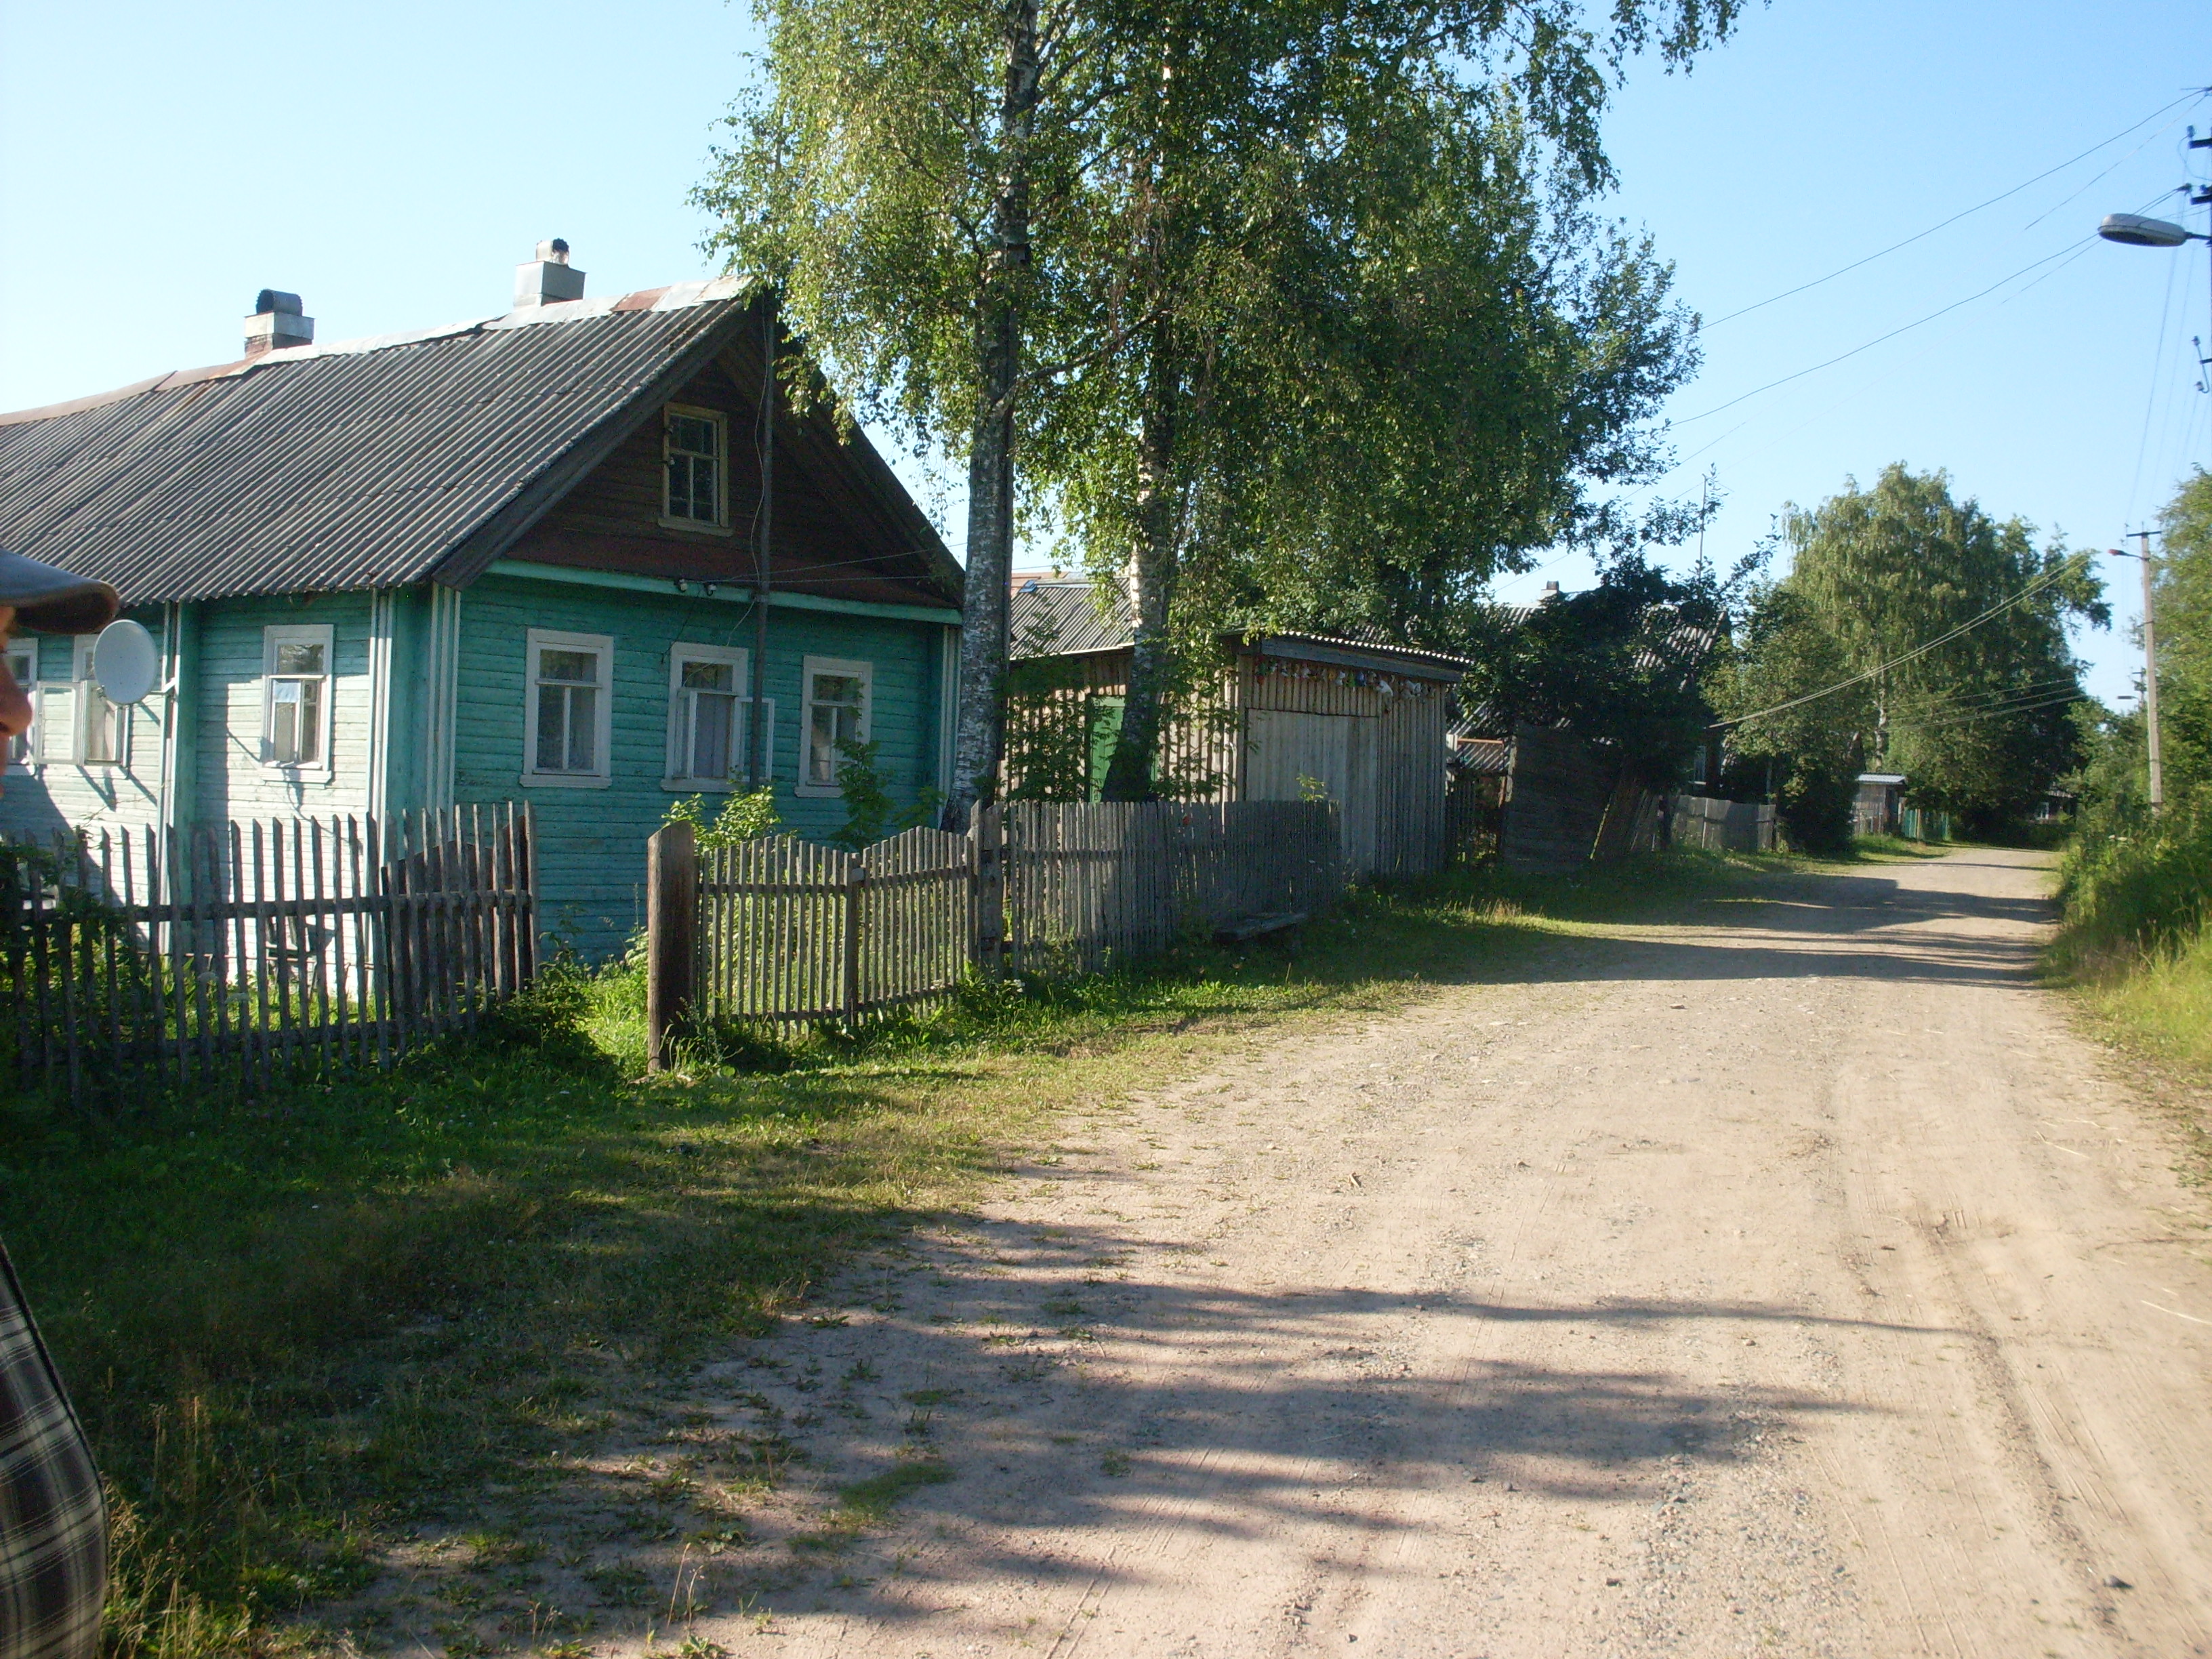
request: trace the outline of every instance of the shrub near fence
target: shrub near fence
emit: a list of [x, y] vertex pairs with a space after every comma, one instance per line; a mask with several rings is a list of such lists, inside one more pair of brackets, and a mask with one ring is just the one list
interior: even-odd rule
[[391, 817], [339, 817], [204, 825], [167, 836], [147, 829], [67, 832], [46, 843], [0, 843], [0, 970], [4, 970], [6, 1030], [23, 1084], [65, 1084], [74, 1101], [161, 1079], [198, 1085], [266, 1080], [280, 1066], [385, 1062], [430, 1036], [471, 1025], [489, 1005], [520, 989], [536, 969], [533, 848], [527, 809], [468, 809]]

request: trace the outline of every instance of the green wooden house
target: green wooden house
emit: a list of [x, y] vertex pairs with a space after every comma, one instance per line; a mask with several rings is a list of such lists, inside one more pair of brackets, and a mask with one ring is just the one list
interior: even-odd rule
[[[806, 836], [842, 826], [839, 740], [872, 741], [893, 798], [912, 804], [946, 781], [962, 572], [879, 455], [824, 413], [781, 411], [764, 432], [763, 387], [771, 324], [725, 280], [591, 300], [557, 242], [518, 270], [516, 306], [498, 317], [406, 334], [318, 345], [295, 297], [263, 293], [240, 361], [0, 418], [0, 544], [114, 585], [162, 647], [167, 690], [129, 708], [108, 705], [90, 675], [90, 638], [23, 636], [8, 647], [19, 681], [35, 689], [36, 726], [9, 751], [0, 832], [367, 813], [526, 799], [538, 823], [540, 915], [592, 954], [614, 949], [635, 925], [645, 839], [680, 798], [721, 795], [749, 781], [753, 656], [764, 617], [764, 759], [786, 821]], [[763, 453], [772, 458], [771, 557], [762, 569]]]

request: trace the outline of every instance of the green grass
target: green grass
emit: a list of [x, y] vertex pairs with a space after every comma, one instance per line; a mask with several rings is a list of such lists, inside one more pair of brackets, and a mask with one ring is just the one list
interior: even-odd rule
[[2212, 1130], [2201, 1112], [2203, 1092], [2212, 1085], [2212, 790], [2202, 787], [2176, 801], [2158, 819], [2112, 820], [2087, 825], [2067, 848], [2060, 866], [2061, 927], [2047, 957], [2054, 980], [2075, 988], [2101, 1032], [2184, 1087], [2174, 1101], [2177, 1115], [2195, 1146], [2198, 1177], [2212, 1180]]
[[[610, 1513], [639, 1537], [713, 1536], [732, 1525], [678, 1464], [624, 1486], [586, 1461], [605, 1445], [682, 1438], [678, 1389], [710, 1349], [803, 1312], [814, 1287], [850, 1253], [967, 1199], [1072, 1102], [1107, 1098], [1280, 1023], [1401, 1006], [1435, 981], [1510, 975], [1516, 951], [1585, 924], [1686, 908], [1776, 860], [1675, 855], [1550, 882], [1464, 876], [1357, 898], [1289, 949], [1191, 950], [1139, 969], [1051, 985], [974, 987], [946, 1008], [847, 1038], [695, 1044], [686, 1073], [644, 1079], [639, 975], [556, 974], [484, 1035], [422, 1053], [393, 1069], [294, 1086], [253, 1106], [155, 1095], [104, 1126], [40, 1098], [0, 1107], [0, 1195], [9, 1245], [91, 1432], [117, 1501], [110, 1651], [120, 1659], [185, 1659], [332, 1644], [312, 1619], [348, 1626], [364, 1649], [390, 1644], [372, 1597], [396, 1547], [426, 1535], [444, 1541], [408, 1583], [447, 1615], [457, 1653], [477, 1613], [531, 1595], [548, 1564], [604, 1535]], [[861, 1526], [944, 1467], [922, 1455], [843, 1494], [837, 1515]], [[795, 1449], [772, 1433], [737, 1449], [720, 1497], [774, 1486]]]
[[2212, 935], [2201, 932], [2187, 941], [2148, 954], [2121, 971], [2106, 973], [2084, 986], [2087, 1002], [2112, 1034], [2130, 1046], [2180, 1069], [2201, 1083], [2212, 1083]]

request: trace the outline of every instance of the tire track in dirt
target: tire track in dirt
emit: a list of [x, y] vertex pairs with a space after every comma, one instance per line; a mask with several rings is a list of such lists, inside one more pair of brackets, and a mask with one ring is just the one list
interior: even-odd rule
[[[1971, 852], [1876, 873], [1782, 878], [1683, 923], [1615, 927], [1546, 947], [1521, 983], [1446, 986], [1401, 1015], [1271, 1037], [1135, 1101], [1102, 1102], [974, 1215], [855, 1271], [830, 1323], [792, 1327], [702, 1376], [696, 1408], [735, 1427], [787, 1432], [813, 1460], [758, 1518], [757, 1542], [708, 1563], [695, 1634], [740, 1655], [2212, 1655], [2212, 1285], [2201, 1204], [2174, 1179], [2169, 1134], [2130, 1099], [2031, 976], [2045, 877], [2032, 855]], [[910, 1465], [948, 1477], [913, 1489], [890, 1527], [819, 1537], [823, 1507], [841, 1485]]]

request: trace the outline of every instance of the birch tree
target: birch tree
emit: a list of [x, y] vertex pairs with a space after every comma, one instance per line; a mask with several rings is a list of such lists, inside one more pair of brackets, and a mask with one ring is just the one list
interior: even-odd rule
[[[1198, 186], [1237, 169], [1285, 106], [1351, 61], [1456, 65], [1454, 72], [1504, 83], [1565, 151], [1601, 168], [1595, 131], [1611, 76], [1641, 50], [1680, 64], [1728, 30], [1742, 0], [1615, 0], [1610, 15], [1593, 19], [1579, 0], [1465, 0], [1410, 8], [1349, 0], [1267, 0], [1244, 7], [1153, 0], [757, 0], [768, 40], [763, 82], [732, 111], [730, 136], [697, 199], [717, 217], [710, 241], [737, 270], [780, 289], [787, 312], [826, 362], [843, 398], [965, 458], [969, 477], [967, 584], [949, 822], [993, 792], [1002, 744], [1008, 588], [1024, 452], [1065, 456], [1097, 435], [1096, 377], [1127, 360], [1133, 341], [1165, 350], [1191, 324], [1162, 290], [1190, 235], [1224, 228], [1190, 212], [1220, 194]], [[1179, 368], [1152, 377], [1150, 410], [1133, 428], [1151, 455], [1129, 508], [1158, 544], [1172, 516], [1174, 449], [1189, 386]], [[1140, 596], [1141, 635], [1157, 635], [1165, 612], [1156, 596]]]

